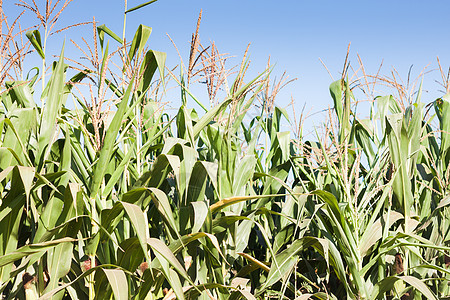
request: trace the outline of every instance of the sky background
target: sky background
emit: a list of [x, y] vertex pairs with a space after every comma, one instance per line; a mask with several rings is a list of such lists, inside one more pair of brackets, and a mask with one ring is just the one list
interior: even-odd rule
[[[276, 101], [278, 106], [287, 107], [292, 97], [299, 112], [305, 104], [306, 112], [315, 113], [333, 105], [328, 89], [333, 80], [319, 59], [324, 62], [334, 79], [340, 78], [348, 46], [351, 42], [349, 60], [357, 68], [357, 54], [361, 57], [367, 73], [375, 74], [383, 61], [381, 73], [388, 76], [394, 66], [405, 83], [412, 65], [412, 78], [418, 76], [424, 67], [428, 66], [424, 81], [424, 94], [422, 100], [427, 103], [442, 95], [440, 87], [435, 81], [441, 78], [437, 68], [436, 56], [439, 56], [443, 68], [447, 70], [450, 65], [450, 30], [448, 14], [450, 10], [450, 1], [383, 1], [304, 1], [230, 0], [226, 1], [188, 0], [160, 0], [142, 9], [129, 13], [127, 17], [127, 38], [131, 40], [138, 25], [143, 24], [154, 28], [148, 44], [151, 49], [168, 52], [167, 66], [174, 66], [179, 63], [179, 56], [166, 34], [170, 35], [176, 44], [184, 60], [188, 60], [191, 36], [195, 28], [199, 11], [204, 10], [200, 31], [200, 40], [204, 44], [214, 40], [220, 52], [236, 56], [231, 65], [239, 63], [247, 45], [251, 43], [249, 54], [251, 61], [249, 79], [265, 69], [268, 57], [275, 66], [273, 75], [279, 77], [285, 70], [289, 77], [298, 79], [283, 89]], [[120, 36], [122, 31], [124, 0], [74, 0], [60, 17], [57, 29], [76, 22], [91, 21], [94, 15], [98, 24], [105, 24]], [[66, 31], [57, 37], [49, 39], [49, 48], [58, 53], [62, 46], [62, 36], [81, 42], [81, 35], [91, 39], [92, 29], [89, 25]], [[5, 0], [2, 7], [9, 18], [14, 17], [21, 9], [14, 6], [15, 0]], [[37, 19], [28, 12], [22, 19], [22, 23], [35, 24]], [[81, 54], [68, 45], [66, 55], [76, 57]], [[141, 4], [145, 0], [128, 0], [128, 8]], [[321, 123], [321, 117], [315, 115], [308, 120], [309, 124]], [[43, 5], [44, 0], [35, 0]]]

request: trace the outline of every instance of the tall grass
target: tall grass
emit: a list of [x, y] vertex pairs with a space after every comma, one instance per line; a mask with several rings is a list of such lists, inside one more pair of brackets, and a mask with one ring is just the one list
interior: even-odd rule
[[[57, 60], [51, 65], [44, 47], [52, 26], [23, 29], [2, 19], [0, 134], [0, 291], [6, 299], [162, 299], [445, 299], [449, 294], [449, 229], [450, 95], [446, 94], [426, 106], [422, 103], [420, 86], [413, 101], [389, 95], [373, 97], [369, 120], [356, 116], [355, 83], [345, 74], [329, 86], [333, 105], [325, 132], [310, 140], [303, 139], [301, 124], [292, 132], [282, 130], [290, 122], [287, 112], [275, 104], [278, 91], [289, 82], [285, 77], [273, 84], [270, 65], [255, 78], [248, 78], [249, 61], [246, 53], [234, 73], [226, 68], [227, 57], [221, 54], [213, 43], [209, 47], [201, 44], [199, 38], [200, 14], [187, 64], [179, 67], [180, 74], [165, 66], [166, 54], [146, 47], [151, 27], [140, 25], [130, 43], [104, 26], [92, 21], [94, 42], [76, 46], [85, 54], [90, 65], [64, 57], [64, 46]], [[170, 80], [176, 83], [181, 93], [180, 106], [174, 115], [165, 110], [164, 92]], [[38, 55], [43, 61], [35, 77], [23, 79], [23, 62], [27, 55]], [[209, 99], [197, 99], [189, 89], [197, 81], [205, 81]], [[151, 1], [124, 10], [124, 29], [127, 14], [155, 2]], [[36, 4], [20, 1], [21, 5], [38, 13]], [[188, 106], [193, 100], [200, 105], [200, 113]], [[366, 81], [384, 78], [363, 74]], [[48, 13], [56, 4], [46, 1]], [[43, 88], [40, 94], [35, 90], [40, 80]], [[61, 5], [61, 12], [70, 1]], [[23, 39], [23, 45], [13, 42]], [[344, 71], [350, 69], [346, 61]]]

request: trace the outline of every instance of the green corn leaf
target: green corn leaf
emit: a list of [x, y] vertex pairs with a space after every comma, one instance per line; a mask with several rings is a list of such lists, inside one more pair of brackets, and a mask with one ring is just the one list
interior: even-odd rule
[[205, 193], [207, 181], [207, 172], [204, 167], [204, 166], [201, 162], [197, 161], [192, 168], [192, 172], [189, 179], [189, 183], [187, 189], [187, 197], [186, 206], [194, 202], [201, 201], [201, 202], [205, 200]]
[[22, 183], [26, 194], [27, 200], [29, 199], [32, 186], [34, 178], [35, 178], [35, 168], [33, 167], [27, 167], [17, 166], [17, 169], [21, 178]]
[[142, 63], [140, 72], [142, 75], [142, 79], [139, 84], [138, 90], [144, 93], [148, 90], [152, 82], [153, 76], [158, 67], [160, 74], [160, 79], [162, 80], [162, 84], [164, 87], [164, 73], [165, 69], [166, 53], [152, 50], [150, 50], [145, 53], [144, 59]]
[[368, 163], [372, 166], [375, 159], [375, 153], [372, 144], [373, 138], [372, 140], [373, 133], [369, 128], [368, 120], [360, 120], [360, 122], [357, 121], [355, 127], [355, 137], [359, 146], [362, 148], [368, 159]]
[[[49, 299], [54, 295], [59, 292], [65, 289], [69, 288], [88, 276], [94, 272], [107, 268], [119, 268], [118, 266], [110, 264], [103, 264], [100, 266], [94, 267], [84, 272], [73, 280], [67, 283], [62, 284], [58, 287], [46, 293], [39, 298], [43, 300], [48, 299]], [[129, 275], [133, 275], [133, 273], [123, 269], [119, 269], [121, 270], [125, 273]]]
[[180, 275], [181, 275], [187, 279], [189, 278], [184, 268], [165, 243], [160, 240], [155, 238], [149, 238], [147, 241], [148, 244], [155, 253], [155, 255], [157, 254], [164, 258], [163, 260], [167, 261], [170, 265], [174, 267], [176, 271], [178, 271]]
[[87, 78], [90, 73], [92, 73], [92, 70], [88, 69], [84, 69], [84, 70], [79, 72], [70, 78], [69, 82], [65, 84], [65, 90], [68, 92], [70, 92], [74, 86], [74, 83], [78, 83], [82, 81], [83, 79]]
[[120, 243], [119, 247], [121, 248], [117, 250], [117, 264], [123, 268], [132, 271], [137, 269], [142, 262], [146, 259], [142, 250], [139, 239], [136, 237], [132, 237], [127, 239]]
[[4, 266], [20, 259], [27, 256], [40, 252], [43, 254], [47, 250], [55, 247], [61, 243], [66, 243], [64, 242], [71, 243], [77, 240], [72, 238], [66, 237], [63, 238], [54, 240], [41, 243], [37, 243], [28, 245], [21, 247], [14, 251], [4, 255], [0, 256], [0, 267]]
[[439, 121], [439, 125], [441, 132], [440, 155], [443, 159], [444, 166], [447, 166], [450, 160], [450, 156], [448, 154], [450, 147], [450, 138], [447, 133], [450, 128], [450, 118], [446, 117], [450, 114], [450, 94], [447, 94], [434, 102], [434, 108], [438, 117]]
[[337, 80], [331, 84], [329, 89], [332, 97], [333, 98], [334, 106], [335, 111], [338, 117], [339, 123], [342, 124], [343, 120], [343, 115], [342, 94], [342, 80]]
[[394, 192], [397, 197], [399, 204], [405, 215], [405, 222], [408, 222], [411, 212], [413, 197], [412, 193], [410, 176], [408, 170], [408, 159], [410, 155], [408, 144], [409, 144], [409, 139], [407, 135], [407, 130], [404, 123], [402, 114], [394, 114], [386, 117], [387, 121], [387, 125], [386, 130], [391, 158], [394, 165], [398, 170], [394, 178], [393, 186]]
[[129, 148], [127, 152], [125, 155], [118, 166], [116, 167], [108, 181], [108, 182], [102, 192], [105, 196], [109, 195], [114, 188], [114, 187], [118, 182], [118, 181], [122, 176], [126, 166], [128, 165], [131, 159], [133, 154], [135, 154], [134, 149], [136, 144], [132, 144], [130, 150]]
[[61, 110], [61, 107], [63, 103], [64, 83], [65, 79], [64, 64], [64, 47], [63, 45], [58, 63], [56, 65], [48, 84], [48, 93], [41, 117], [38, 144], [39, 151], [37, 157], [40, 168], [41, 167], [49, 154], [51, 142], [55, 135], [56, 129], [57, 118]]
[[122, 270], [118, 269], [103, 269], [103, 271], [108, 279], [109, 282], [112, 288], [115, 298], [115, 299], [120, 300], [124, 300], [129, 299], [128, 292], [128, 282], [124, 272]]
[[427, 285], [417, 278], [410, 276], [390, 276], [375, 284], [371, 295], [371, 299], [378, 299], [388, 291], [392, 290], [395, 283], [400, 280], [411, 285], [420, 292], [428, 299], [438, 299], [429, 288]]
[[148, 255], [147, 248], [147, 243], [148, 235], [147, 224], [145, 221], [145, 216], [141, 209], [136, 205], [129, 203], [125, 202], [121, 202], [126, 212], [130, 219], [132, 225], [136, 232], [142, 248], [145, 255], [147, 259], [151, 259]]
[[182, 286], [180, 279], [178, 275], [174, 270], [170, 269], [168, 269], [167, 272], [166, 277], [172, 288], [177, 298], [178, 299], [182, 300], [185, 299], [184, 296], [184, 294]]
[[140, 24], [134, 36], [128, 55], [128, 62], [129, 64], [138, 52], [138, 56], [142, 54], [142, 51], [149, 38], [153, 28]]
[[286, 132], [277, 132], [276, 134], [279, 146], [282, 154], [282, 158], [281, 163], [283, 163], [287, 161], [289, 159], [290, 155], [290, 132], [288, 131]]
[[[59, 285], [59, 280], [63, 277], [69, 273], [71, 266], [73, 246], [73, 242], [61, 242], [55, 247], [48, 250], [48, 254], [49, 259], [48, 268], [49, 268], [50, 280], [44, 292], [45, 293], [55, 288]], [[64, 295], [60, 294], [57, 296], [61, 297]]]
[[237, 196], [225, 198], [215, 203], [210, 206], [210, 209], [212, 213], [219, 211], [228, 206], [249, 200], [262, 199], [266, 198], [277, 197], [287, 195], [285, 194], [269, 194], [267, 195], [263, 195], [243, 196]]
[[41, 57], [43, 59], [45, 59], [45, 55], [43, 50], [42, 45], [40, 33], [37, 29], [35, 30], [31, 30], [26, 32], [26, 35], [35, 49]]
[[193, 133], [195, 138], [197, 138], [201, 130], [205, 127], [221, 112], [230, 104], [232, 100], [228, 99], [217, 105], [212, 109], [207, 112], [193, 127]]
[[[361, 255], [364, 256], [366, 255], [370, 247], [372, 247], [378, 240], [382, 238], [382, 234], [384, 226], [388, 226], [386, 227], [389, 228], [396, 222], [401, 219], [403, 219], [403, 215], [395, 211], [391, 211], [388, 219], [386, 216], [384, 216], [382, 222], [381, 218], [377, 220], [369, 227], [367, 227], [361, 238], [360, 251]], [[390, 222], [385, 224], [387, 220]]]
[[113, 151], [114, 144], [116, 140], [124, 116], [127, 110], [128, 101], [131, 91], [133, 85], [131, 83], [127, 89], [116, 112], [107, 132], [105, 136], [102, 149], [100, 151], [99, 157], [97, 162], [95, 165], [90, 188], [91, 195], [89, 196], [94, 199], [99, 191], [101, 185], [109, 162], [111, 158]]
[[[192, 284], [192, 280], [189, 277], [185, 269], [177, 259], [169, 248], [161, 241], [154, 238], [150, 238], [146, 241], [151, 248], [161, 264], [163, 265], [167, 263], [173, 267], [176, 271], [188, 281]], [[165, 271], [167, 276], [171, 277], [169, 279], [177, 280], [178, 276], [173, 274], [168, 275], [167, 267]], [[176, 297], [181, 297], [178, 293]]]
[[70, 134], [68, 130], [67, 129], [67, 124], [64, 124], [65, 137], [64, 144], [63, 148], [60, 154], [61, 161], [59, 169], [59, 172], [63, 172], [66, 173], [62, 175], [59, 181], [58, 185], [63, 187], [67, 185], [69, 183], [72, 157], [71, 155], [72, 151], [71, 152]]
[[185, 291], [185, 295], [187, 299], [201, 299], [199, 297], [201, 293], [202, 292], [208, 290], [223, 288], [225, 289], [230, 287], [228, 287], [228, 286], [216, 283], [207, 283], [203, 284], [200, 284], [196, 286], [191, 286]]
[[198, 233], [193, 233], [182, 236], [180, 239], [174, 241], [168, 246], [171, 251], [175, 254], [176, 254], [180, 251], [191, 242], [198, 240], [202, 238], [208, 238], [212, 244], [216, 249], [221, 256], [225, 259], [225, 257], [223, 254], [218, 241], [216, 237], [212, 234], [207, 233], [203, 232], [196, 232]]
[[256, 165], [257, 161], [254, 155], [245, 155], [240, 161], [236, 169], [235, 175], [232, 182], [232, 190], [234, 194], [240, 195], [245, 194], [245, 189], [248, 182], [252, 179]]
[[176, 221], [175, 222], [174, 214], [171, 207], [168, 199], [166, 194], [160, 190], [156, 188], [149, 188], [149, 189], [152, 193], [152, 200], [154, 204], [158, 210], [160, 212], [161, 216], [166, 223], [170, 229], [172, 233], [173, 233], [180, 238], [179, 231], [179, 227]]
[[199, 232], [203, 225], [208, 215], [209, 210], [207, 204], [204, 202], [191, 202], [190, 205], [192, 206], [193, 210], [192, 221], [193, 223], [191, 231], [192, 233], [196, 233]]
[[267, 274], [267, 279], [263, 285], [260, 289], [260, 291], [264, 291], [268, 287], [269, 287], [283, 278], [293, 267], [298, 261], [298, 252], [312, 245], [313, 241], [311, 240], [305, 240], [303, 239], [294, 241], [290, 247], [275, 256], [275, 261], [271, 267], [268, 276]]
[[[106, 72], [105, 73], [105, 68], [106, 68], [108, 63], [109, 45], [109, 41], [108, 41], [105, 49], [103, 53], [102, 54], [102, 61], [100, 67], [100, 74], [99, 82], [100, 82], [104, 81], [104, 77]], [[99, 93], [101, 92], [100, 90]]]
[[144, 7], [157, 1], [158, 0], [152, 0], [150, 1], [149, 1], [134, 7], [125, 11], [125, 15], [126, 14], [133, 11], [137, 10]]
[[270, 272], [270, 268], [265, 264], [253, 257], [245, 253], [241, 253], [237, 253], [237, 254], [243, 257], [251, 262], [263, 270], [267, 272]]
[[5, 82], [5, 84], [6, 88], [10, 90], [10, 94], [13, 101], [17, 102], [21, 107], [28, 108], [32, 108], [36, 107], [36, 105], [34, 101], [32, 93], [32, 89], [28, 83], [29, 82], [23, 81], [15, 81], [13, 82]]
[[[3, 282], [10, 280], [10, 273], [12, 270], [13, 264], [11, 263], [23, 257], [23, 251], [17, 250], [19, 239], [19, 235], [20, 221], [22, 217], [23, 213], [23, 206], [17, 205], [13, 207], [6, 204], [2, 203], [2, 210], [6, 208], [10, 211], [7, 216], [3, 218], [0, 224], [0, 229], [1, 243], [0, 254], [3, 256], [0, 256], [0, 280]], [[4, 202], [10, 202], [9, 197], [5, 197]], [[25, 202], [24, 196], [20, 197], [23, 202]]]
[[97, 30], [101, 46], [103, 49], [104, 33], [106, 33], [107, 34], [115, 40], [120, 44], [123, 44], [123, 40], [111, 30], [104, 24], [99, 26], [98, 25]]
[[37, 124], [36, 110], [32, 108], [21, 108], [12, 110], [8, 115], [8, 117], [1, 120], [2, 125], [7, 124], [8, 126], [2, 140], [2, 149], [0, 149], [1, 160], [0, 161], [0, 168], [4, 169], [10, 166], [18, 165], [25, 165], [32, 166], [33, 164], [30, 158], [26, 147], [31, 136], [35, 132]]

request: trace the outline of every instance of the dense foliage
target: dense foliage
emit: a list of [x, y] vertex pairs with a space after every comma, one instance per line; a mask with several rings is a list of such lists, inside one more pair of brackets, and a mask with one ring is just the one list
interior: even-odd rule
[[[93, 21], [95, 42], [85, 53], [91, 67], [64, 58], [64, 45], [58, 60], [51, 64], [45, 45], [55, 20], [49, 14], [40, 27], [13, 35], [14, 23], [2, 35], [0, 134], [0, 291], [5, 298], [35, 299], [39, 297], [57, 299], [225, 299], [444, 299], [449, 296], [450, 164], [450, 93], [426, 106], [421, 102], [420, 87], [416, 99], [403, 106], [395, 96], [373, 98], [369, 119], [357, 118], [352, 85], [344, 77], [330, 85], [334, 109], [326, 131], [312, 141], [282, 129], [289, 123], [288, 113], [273, 104], [275, 93], [270, 92], [270, 67], [252, 80], [245, 79], [248, 62], [244, 57], [230, 85], [219, 75], [224, 63], [215, 47], [200, 48], [197, 31], [193, 36], [189, 64], [178, 76], [165, 67], [165, 54], [146, 47], [152, 28], [140, 25], [131, 43]], [[24, 80], [15, 75], [30, 45], [43, 61], [42, 67], [33, 68], [37, 75]], [[168, 113], [161, 99], [168, 79], [176, 81], [181, 92], [181, 105], [175, 114]], [[189, 89], [200, 61], [211, 99], [196, 99]], [[13, 41], [21, 35], [28, 37], [22, 49]], [[196, 102], [202, 111], [198, 112], [187, 105]], [[110, 66], [120, 63], [118, 75]], [[109, 51], [110, 43], [118, 48]]]

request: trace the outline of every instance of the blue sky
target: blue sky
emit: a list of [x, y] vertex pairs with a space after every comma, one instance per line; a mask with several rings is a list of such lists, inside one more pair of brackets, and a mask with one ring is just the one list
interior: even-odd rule
[[[442, 65], [446, 70], [450, 64], [450, 33], [448, 19], [450, 2], [446, 1], [307, 1], [275, 1], [231, 0], [227, 1], [173, 0], [160, 0], [142, 9], [128, 14], [127, 23], [127, 35], [129, 40], [140, 23], [154, 28], [149, 44], [152, 49], [168, 53], [168, 65], [179, 64], [179, 57], [165, 33], [170, 35], [177, 45], [184, 59], [187, 60], [191, 35], [194, 29], [199, 11], [204, 9], [200, 33], [201, 41], [206, 44], [213, 39], [221, 52], [237, 56], [234, 63], [238, 63], [248, 43], [250, 43], [251, 71], [250, 76], [263, 71], [270, 54], [272, 63], [276, 64], [274, 74], [279, 76], [285, 70], [290, 78], [299, 78], [284, 89], [277, 100], [279, 106], [285, 107], [293, 96], [299, 111], [305, 103], [308, 111], [315, 112], [333, 105], [327, 88], [332, 80], [319, 59], [323, 61], [335, 79], [339, 78], [344, 62], [348, 44], [351, 43], [350, 62], [357, 66], [357, 53], [362, 58], [367, 73], [376, 74], [381, 61], [383, 65], [381, 73], [387, 75], [394, 66], [405, 81], [412, 64], [412, 76], [416, 77], [427, 64], [430, 73], [425, 76], [424, 84], [426, 92], [423, 97], [423, 102], [429, 102], [440, 96], [439, 85], [433, 81], [440, 79], [439, 71], [431, 71], [437, 68], [436, 57], [439, 56]], [[100, 24], [104, 24], [121, 35], [124, 5], [123, 0], [74, 0], [60, 18], [60, 25], [92, 20], [93, 15]], [[80, 41], [78, 35], [91, 36], [92, 28], [87, 26], [83, 30], [77, 29], [62, 34]], [[13, 0], [3, 2], [3, 11], [12, 16], [17, 10]], [[50, 41], [50, 46], [59, 52], [62, 45], [62, 36]], [[127, 0], [129, 8], [144, 2], [144, 0]], [[29, 14], [25, 22], [34, 22]]]

